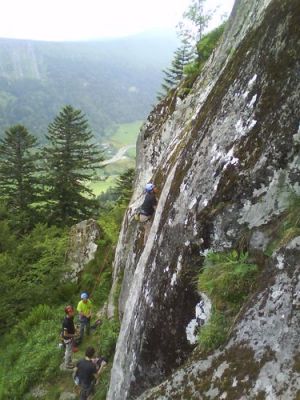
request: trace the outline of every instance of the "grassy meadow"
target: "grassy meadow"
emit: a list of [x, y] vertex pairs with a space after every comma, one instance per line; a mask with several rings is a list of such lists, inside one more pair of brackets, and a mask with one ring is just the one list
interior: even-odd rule
[[142, 125], [143, 121], [138, 120], [140, 121], [135, 121], [130, 123], [126, 123], [119, 125], [117, 129], [113, 135], [109, 138], [108, 142], [114, 146], [117, 149], [121, 148], [127, 145], [135, 145], [139, 131]]
[[93, 192], [95, 196], [99, 196], [101, 194], [106, 192], [110, 187], [114, 186], [116, 176], [106, 176], [108, 177], [104, 180], [101, 179], [92, 181], [89, 183], [89, 187]]
[[134, 146], [126, 151], [125, 156], [126, 157], [105, 166], [99, 173], [99, 177], [90, 182], [89, 186], [95, 196], [98, 196], [106, 191], [113, 186], [117, 177], [128, 169], [135, 167], [135, 163], [136, 151], [135, 146], [138, 134], [143, 122], [144, 121], [135, 121], [130, 123], [126, 123], [119, 125], [113, 135], [108, 139], [107, 143], [111, 145], [117, 151], [126, 146]]

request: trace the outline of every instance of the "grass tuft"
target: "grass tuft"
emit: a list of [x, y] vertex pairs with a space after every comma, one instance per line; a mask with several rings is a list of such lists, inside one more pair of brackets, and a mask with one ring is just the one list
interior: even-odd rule
[[238, 253], [235, 249], [229, 253], [209, 253], [205, 260], [203, 269], [199, 275], [198, 282], [198, 288], [200, 292], [203, 292], [209, 296], [213, 304], [213, 310], [211, 318], [205, 326], [200, 329], [198, 338], [201, 350], [209, 351], [218, 347], [226, 341], [230, 327], [236, 316], [248, 298], [256, 283], [256, 279], [258, 271], [257, 265], [249, 262], [248, 253]]

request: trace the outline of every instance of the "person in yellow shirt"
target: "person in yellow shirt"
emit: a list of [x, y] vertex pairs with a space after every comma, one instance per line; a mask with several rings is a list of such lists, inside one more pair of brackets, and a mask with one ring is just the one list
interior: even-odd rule
[[82, 341], [84, 335], [84, 331], [86, 331], [86, 333], [87, 337], [90, 333], [90, 322], [92, 314], [92, 303], [90, 299], [89, 300], [89, 296], [86, 292], [82, 292], [84, 293], [81, 293], [81, 299], [78, 304], [77, 306], [77, 310], [79, 314], [80, 328], [80, 341]]

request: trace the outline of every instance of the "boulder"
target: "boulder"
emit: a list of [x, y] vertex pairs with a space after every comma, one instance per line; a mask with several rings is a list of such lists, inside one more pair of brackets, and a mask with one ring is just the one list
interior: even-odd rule
[[77, 281], [79, 275], [82, 271], [87, 263], [93, 259], [95, 255], [98, 246], [97, 241], [101, 236], [101, 231], [100, 227], [96, 221], [92, 219], [90, 219], [81, 222], [73, 226], [70, 231], [70, 235], [68, 249], [66, 257], [67, 263], [69, 263], [71, 267], [71, 270], [68, 274], [68, 278], [73, 281]]

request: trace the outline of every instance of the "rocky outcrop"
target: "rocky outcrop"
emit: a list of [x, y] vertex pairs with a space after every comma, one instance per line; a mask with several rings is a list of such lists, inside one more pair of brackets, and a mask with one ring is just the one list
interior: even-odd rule
[[81, 222], [73, 226], [70, 231], [70, 235], [67, 255], [66, 258], [71, 270], [68, 274], [68, 278], [74, 281], [77, 281], [79, 275], [82, 271], [84, 267], [87, 263], [93, 259], [96, 252], [98, 246], [96, 242], [100, 237], [101, 233], [100, 228], [96, 221], [92, 219], [90, 219]]
[[[238, 0], [235, 4], [224, 38], [188, 94], [183, 100], [179, 89], [153, 110], [142, 130], [138, 142], [137, 179], [135, 192], [124, 220], [114, 263], [114, 283], [124, 274], [119, 306], [122, 324], [113, 365], [108, 400], [142, 399], [295, 399], [300, 392], [299, 345], [299, 257], [300, 243], [299, 228], [278, 240], [279, 231], [285, 230], [289, 201], [293, 193], [299, 199], [300, 155], [299, 94], [300, 8], [298, 0]], [[261, 273], [256, 290], [239, 314], [226, 345], [207, 356], [194, 351], [186, 336], [186, 328], [195, 317], [195, 306], [200, 300], [193, 281], [200, 271], [206, 251], [223, 251], [238, 248], [246, 249], [259, 265]], [[153, 179], [160, 189], [159, 201], [147, 243], [143, 247], [143, 228], [132, 218], [135, 210], [142, 202], [143, 185]]]

